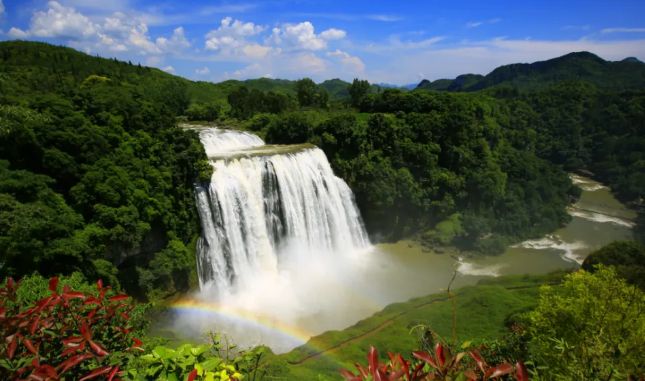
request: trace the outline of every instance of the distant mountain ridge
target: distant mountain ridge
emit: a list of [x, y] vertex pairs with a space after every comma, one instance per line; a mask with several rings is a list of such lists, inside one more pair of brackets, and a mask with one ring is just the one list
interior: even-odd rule
[[645, 87], [645, 64], [634, 57], [628, 57], [621, 61], [607, 61], [590, 52], [574, 52], [563, 56], [544, 61], [540, 61], [528, 64], [524, 63], [511, 64], [498, 67], [487, 75], [469, 74], [460, 75], [454, 79], [424, 80], [417, 85], [416, 89], [443, 91], [475, 91], [500, 86], [508, 86], [524, 91], [540, 89], [556, 82], [567, 81], [585, 81], [593, 84], [601, 88], [617, 90], [622, 89], [641, 89]]

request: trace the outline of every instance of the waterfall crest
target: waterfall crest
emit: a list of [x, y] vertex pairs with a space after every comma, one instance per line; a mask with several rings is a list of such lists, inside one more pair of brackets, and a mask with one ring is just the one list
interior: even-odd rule
[[209, 128], [200, 131], [200, 137], [214, 170], [210, 183], [196, 186], [197, 204], [202, 226], [202, 235], [198, 243], [197, 265], [201, 288], [229, 294], [252, 283], [257, 277], [266, 274], [279, 274], [284, 252], [295, 252], [299, 257], [314, 260], [316, 256], [340, 255], [369, 247], [369, 241], [351, 191], [343, 180], [335, 176], [324, 153], [314, 146], [268, 146], [257, 136], [242, 132]]

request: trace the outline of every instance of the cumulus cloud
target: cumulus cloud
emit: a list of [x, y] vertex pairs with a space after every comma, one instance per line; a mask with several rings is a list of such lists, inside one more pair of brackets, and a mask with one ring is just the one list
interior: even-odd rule
[[25, 39], [29, 37], [28, 33], [18, 28], [13, 27], [8, 31], [8, 35], [12, 38], [17, 39]]
[[319, 34], [315, 34], [315, 28], [311, 22], [306, 21], [296, 24], [285, 24], [279, 27], [273, 28], [271, 38], [268, 40], [277, 45], [284, 46], [288, 48], [295, 49], [309, 50], [314, 51], [326, 49], [328, 40], [336, 40], [346, 38], [346, 32], [342, 30], [333, 28], [326, 30]]
[[326, 40], [338, 40], [342, 39], [346, 37], [346, 32], [343, 30], [333, 28], [323, 31], [320, 35], [320, 37]]
[[210, 69], [207, 67], [203, 67], [195, 70], [195, 73], [199, 75], [206, 75], [210, 74]]
[[175, 73], [175, 70], [173, 66], [166, 66], [162, 68], [163, 71], [173, 74]]
[[156, 40], [156, 45], [162, 50], [168, 52], [183, 50], [189, 48], [191, 45], [185, 36], [185, 33], [183, 27], [179, 27], [174, 29], [173, 33], [169, 39], [162, 37], [158, 37]]
[[91, 18], [81, 13], [73, 7], [66, 6], [56, 1], [49, 1], [47, 5], [47, 9], [35, 12], [32, 16], [28, 29], [24, 30], [14, 27], [10, 29], [8, 33], [10, 37], [25, 39], [31, 37], [36, 37], [68, 40], [69, 45], [84, 51], [107, 52], [117, 53], [130, 52], [136, 54], [147, 55], [174, 54], [191, 47], [182, 27], [175, 28], [170, 37], [158, 37], [155, 41], [149, 36], [148, 26], [142, 19], [120, 12], [114, 12], [108, 16]]
[[364, 72], [365, 68], [365, 64], [359, 57], [353, 56], [346, 52], [337, 49], [337, 50], [327, 53], [327, 56], [332, 57], [338, 59], [345, 68], [349, 71], [355, 74], [359, 74]]
[[208, 50], [218, 50], [236, 48], [242, 47], [247, 44], [246, 38], [248, 37], [256, 35], [262, 32], [264, 28], [251, 22], [243, 22], [239, 20], [233, 20], [231, 17], [227, 17], [221, 20], [219, 28], [212, 30], [206, 34], [205, 48]]
[[93, 22], [87, 17], [78, 12], [74, 9], [65, 7], [55, 1], [49, 1], [47, 10], [35, 12], [31, 19], [30, 27], [28, 31], [21, 31], [16, 28], [11, 28], [16, 30], [15, 33], [23, 32], [26, 35], [32, 35], [38, 37], [60, 37], [69, 38], [88, 37], [96, 34], [96, 28]]

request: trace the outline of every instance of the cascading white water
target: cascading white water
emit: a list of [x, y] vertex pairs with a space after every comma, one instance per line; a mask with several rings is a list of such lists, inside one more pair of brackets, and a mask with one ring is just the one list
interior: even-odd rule
[[294, 146], [291, 151], [264, 145], [263, 150], [250, 150], [245, 152], [243, 148], [257, 147], [265, 144], [258, 136], [230, 130], [205, 129], [200, 132], [200, 138], [211, 161], [214, 171], [210, 184], [196, 187], [196, 196], [203, 232], [198, 244], [198, 271], [201, 288], [229, 294], [248, 287], [261, 276], [280, 273], [283, 252], [290, 251], [303, 258], [321, 255], [340, 255], [368, 247], [370, 244], [350, 189], [343, 180], [335, 176], [323, 152], [314, 146]]

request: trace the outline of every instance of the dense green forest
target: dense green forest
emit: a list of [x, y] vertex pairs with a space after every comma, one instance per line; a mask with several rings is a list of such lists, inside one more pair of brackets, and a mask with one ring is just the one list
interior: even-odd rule
[[0, 251], [2, 258], [0, 274], [17, 277], [37, 271], [45, 275], [81, 271], [94, 279], [101, 278], [115, 287], [121, 286], [134, 295], [161, 294], [187, 289], [194, 280], [194, 241], [199, 231], [191, 185], [200, 176], [208, 178], [209, 168], [202, 148], [195, 134], [176, 128], [175, 117], [188, 107], [186, 81], [157, 70], [111, 60], [99, 59], [68, 49], [38, 43], [4, 42], [0, 44]]

